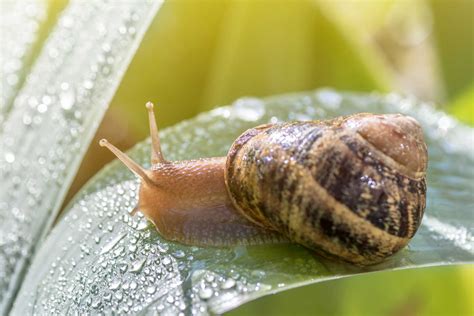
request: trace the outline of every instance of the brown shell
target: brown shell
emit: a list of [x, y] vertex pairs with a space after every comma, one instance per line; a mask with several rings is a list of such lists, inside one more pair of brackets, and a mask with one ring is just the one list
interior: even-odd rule
[[260, 126], [247, 131], [234, 142], [227, 157], [225, 177], [229, 194], [234, 204], [241, 214], [255, 223], [278, 231], [292, 240], [312, 249], [324, 252], [350, 262], [361, 264], [374, 264], [405, 246], [418, 229], [424, 212], [426, 193], [425, 177], [427, 153], [421, 129], [414, 119], [399, 115], [385, 115], [359, 114], [330, 121], [295, 122]]

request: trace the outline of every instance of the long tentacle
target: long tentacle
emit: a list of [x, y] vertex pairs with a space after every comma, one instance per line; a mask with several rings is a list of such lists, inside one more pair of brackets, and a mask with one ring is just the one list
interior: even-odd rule
[[154, 113], [154, 106], [152, 102], [147, 102], [146, 107], [148, 111], [150, 134], [152, 143], [151, 162], [152, 164], [163, 163], [167, 162], [162, 153], [160, 142], [156, 120]]

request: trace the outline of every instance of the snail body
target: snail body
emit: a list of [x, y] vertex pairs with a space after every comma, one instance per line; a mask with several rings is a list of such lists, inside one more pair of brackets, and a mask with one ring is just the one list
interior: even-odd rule
[[162, 156], [152, 105], [148, 103], [152, 144], [152, 168], [146, 171], [104, 139], [100, 144], [109, 148], [133, 171], [142, 178], [139, 196], [138, 209], [152, 222], [163, 237], [190, 245], [219, 246], [280, 241], [286, 238], [323, 254], [357, 264], [364, 265], [377, 263], [404, 247], [415, 234], [421, 222], [425, 207], [427, 152], [421, 128], [414, 119], [399, 114], [377, 115], [364, 113], [325, 121], [313, 121], [267, 124], [247, 130], [234, 141], [226, 157], [209, 158], [169, 163]]

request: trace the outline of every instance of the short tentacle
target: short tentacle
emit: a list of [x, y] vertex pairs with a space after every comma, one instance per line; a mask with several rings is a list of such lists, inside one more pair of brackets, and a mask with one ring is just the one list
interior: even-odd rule
[[151, 161], [152, 165], [159, 163], [165, 163], [167, 162], [162, 153], [160, 142], [156, 120], [154, 113], [154, 104], [151, 102], [147, 102], [146, 107], [148, 111], [150, 133], [152, 144]]

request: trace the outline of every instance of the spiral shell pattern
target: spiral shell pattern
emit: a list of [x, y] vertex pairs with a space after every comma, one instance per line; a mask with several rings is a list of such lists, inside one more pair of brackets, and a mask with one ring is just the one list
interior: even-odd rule
[[[386, 141], [390, 143], [392, 137], [396, 144], [387, 146], [373, 140], [381, 135], [373, 134], [373, 129], [354, 128], [354, 122], [363, 122], [374, 115], [360, 114], [329, 121], [314, 121], [272, 124], [260, 126], [246, 131], [234, 142], [227, 157], [225, 177], [229, 194], [235, 206], [241, 214], [256, 224], [278, 231], [294, 241], [324, 254], [350, 262], [363, 265], [377, 263], [405, 246], [418, 229], [424, 212], [426, 196], [425, 174], [427, 157], [425, 145], [421, 138], [409, 143], [402, 143], [416, 136], [408, 126], [421, 130], [415, 121], [406, 121], [404, 116], [390, 117], [375, 117], [383, 122], [397, 119], [402, 125], [392, 125]], [[393, 146], [407, 147], [412, 144], [409, 155], [416, 154], [420, 161], [414, 169], [406, 167], [406, 161], [414, 161], [408, 156], [402, 163], [396, 159], [402, 155], [393, 154]]]

